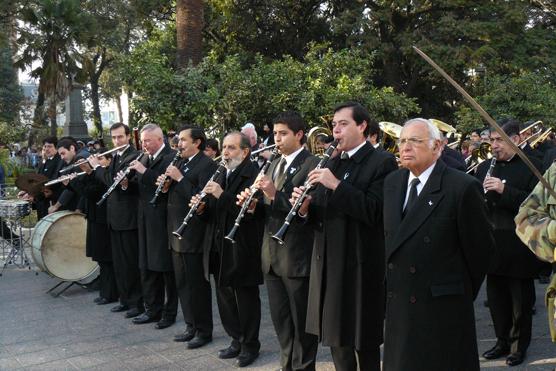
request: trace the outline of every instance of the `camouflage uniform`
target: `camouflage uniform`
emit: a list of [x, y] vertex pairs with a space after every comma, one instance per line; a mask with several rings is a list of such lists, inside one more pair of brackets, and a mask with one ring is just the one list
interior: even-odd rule
[[[516, 234], [539, 259], [552, 263], [555, 263], [556, 247], [556, 199], [547, 192], [543, 185], [539, 182], [531, 194], [523, 202], [515, 219], [516, 227]], [[545, 297], [548, 310], [549, 322], [552, 341], [556, 343], [556, 275], [553, 275], [551, 282], [547, 289]], [[556, 163], [553, 163], [543, 176], [554, 189], [556, 185]]]

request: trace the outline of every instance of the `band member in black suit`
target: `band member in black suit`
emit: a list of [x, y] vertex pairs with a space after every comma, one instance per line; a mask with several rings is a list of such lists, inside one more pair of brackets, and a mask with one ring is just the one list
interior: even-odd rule
[[141, 143], [148, 156], [144, 156], [143, 161], [137, 161], [129, 167], [136, 171], [139, 190], [138, 226], [139, 238], [139, 266], [141, 270], [141, 281], [145, 306], [145, 313], [133, 319], [134, 324], [143, 324], [158, 321], [154, 328], [161, 329], [171, 326], [175, 321], [178, 302], [171, 252], [168, 246], [168, 235], [160, 232], [167, 228], [167, 194], [160, 192], [155, 205], [150, 203], [155, 193], [157, 186], [157, 178], [164, 172], [175, 156], [175, 151], [165, 144], [162, 129], [155, 124], [148, 124], [141, 129]]
[[[111, 312], [119, 312], [126, 311], [126, 318], [133, 318], [144, 312], [138, 260], [138, 238], [137, 223], [138, 187], [136, 182], [125, 179], [114, 190], [107, 199], [107, 216], [110, 232], [114, 269], [119, 292], [120, 304], [112, 308]], [[99, 166], [98, 160], [93, 156], [88, 159], [94, 170], [95, 177], [109, 187], [120, 171], [125, 171], [132, 161], [138, 158], [139, 152], [130, 145], [131, 136], [129, 127], [121, 123], [116, 123], [111, 126], [110, 131], [114, 147], [128, 145], [121, 150], [116, 152], [109, 167], [105, 168]]]
[[[305, 331], [311, 257], [314, 232], [297, 219], [293, 220], [285, 237], [284, 245], [281, 245], [271, 237], [282, 225], [291, 208], [289, 198], [294, 188], [302, 185], [310, 171], [316, 167], [319, 159], [303, 148], [306, 124], [297, 112], [285, 112], [277, 117], [273, 122], [275, 144], [278, 146], [281, 156], [273, 161], [266, 175], [257, 179], [256, 186], [264, 192], [265, 228], [262, 247], [262, 267], [268, 293], [271, 318], [280, 344], [280, 365], [282, 370], [314, 370], [318, 341], [316, 336]], [[243, 197], [249, 196], [249, 188], [243, 193]]]
[[[58, 176], [67, 175], [59, 172], [61, 168], [72, 164], [79, 160], [89, 158], [89, 154], [86, 149], [79, 150], [75, 139], [71, 137], [62, 137], [57, 144], [57, 150], [62, 160], [59, 164], [58, 172]], [[56, 202], [48, 208], [48, 214], [61, 210], [69, 210], [73, 211], [77, 209], [81, 197], [75, 188], [76, 181], [78, 180], [75, 179], [63, 182], [63, 186], [60, 190]]]
[[[261, 313], [260, 308], [259, 286], [263, 281], [262, 277], [260, 249], [264, 225], [262, 205], [255, 205], [254, 209], [246, 213], [234, 238], [235, 244], [224, 238], [232, 228], [240, 208], [236, 203], [238, 194], [247, 187], [251, 186], [255, 180], [259, 171], [258, 166], [250, 160], [250, 145], [248, 137], [237, 132], [232, 132], [223, 139], [222, 153], [223, 159], [227, 161], [227, 174], [208, 183], [204, 189], [208, 195], [207, 202], [202, 214], [208, 221], [204, 245], [204, 258], [205, 278], [209, 280], [209, 273], [213, 274], [215, 280], [217, 304], [224, 329], [233, 340], [228, 348], [220, 350], [218, 356], [224, 359], [237, 357], [236, 363], [237, 367], [244, 367], [252, 363], [258, 356], [260, 347], [259, 334]], [[195, 202], [197, 195], [191, 202]]]
[[[478, 166], [476, 176], [483, 184], [486, 194], [487, 205], [494, 225], [494, 236], [497, 248], [493, 263], [489, 269], [487, 277], [487, 297], [497, 339], [496, 345], [482, 355], [488, 359], [495, 359], [509, 354], [505, 362], [512, 366], [522, 363], [531, 340], [532, 320], [532, 309], [534, 301], [534, 279], [543, 265], [516, 235], [514, 218], [517, 214], [520, 205], [536, 185], [537, 179], [525, 164], [497, 132], [491, 131], [490, 136], [493, 154], [497, 160], [496, 165], [489, 177], [485, 176], [490, 166], [489, 160]], [[510, 122], [501, 127], [516, 145], [520, 142], [519, 127], [515, 122]], [[540, 163], [533, 158], [529, 159], [540, 169]]]
[[205, 233], [206, 223], [194, 215], [184, 232], [182, 240], [176, 237], [171, 233], [178, 229], [189, 210], [188, 204], [193, 196], [200, 192], [216, 169], [216, 163], [203, 153], [206, 138], [202, 129], [195, 127], [187, 127], [180, 130], [178, 147], [182, 158], [175, 166], [169, 166], [164, 173], [172, 179], [168, 192], [168, 203], [167, 230], [174, 268], [177, 290], [186, 326], [185, 332], [176, 336], [173, 340], [181, 342], [187, 341], [189, 349], [198, 348], [212, 341], [212, 334], [213, 326], [210, 282], [205, 279], [203, 269], [203, 240]]
[[[324, 345], [330, 346], [335, 367], [339, 370], [356, 370], [358, 363], [361, 370], [380, 370], [380, 346], [383, 336], [384, 300], [384, 246], [382, 213], [383, 209], [383, 182], [386, 175], [397, 168], [395, 157], [384, 151], [377, 151], [365, 140], [368, 134], [368, 123], [371, 119], [367, 110], [357, 102], [347, 102], [335, 108], [333, 122], [333, 136], [339, 141], [338, 148], [342, 154], [330, 160], [326, 168], [310, 171], [308, 180], [313, 184], [317, 184], [314, 195], [303, 203], [299, 212], [316, 231], [311, 265], [307, 322], [307, 332], [318, 335]], [[294, 200], [301, 194], [301, 189], [296, 187], [293, 194]]]
[[439, 130], [427, 119], [411, 119], [404, 126], [399, 140], [400, 160], [403, 168], [389, 175], [384, 182], [384, 232], [386, 240], [386, 275], [387, 295], [383, 369], [388, 371], [420, 369], [441, 370], [478, 370], [479, 366], [473, 303], [486, 273], [493, 248], [492, 232], [484, 203], [481, 184], [471, 176], [447, 166], [440, 158], [442, 144]]
[[[42, 142], [43, 144], [42, 150], [43, 160], [38, 169], [38, 173], [46, 176], [50, 181], [58, 177], [58, 171], [60, 168], [60, 164], [63, 162], [58, 153], [56, 148], [58, 141], [55, 136], [45, 137]], [[52, 204], [56, 203], [57, 197], [57, 189], [59, 186], [54, 188], [46, 189], [41, 193], [33, 197], [22, 194], [18, 196], [33, 201], [33, 204], [37, 211], [37, 217], [39, 220], [48, 214], [48, 209]]]
[[[83, 211], [86, 216], [87, 222], [86, 245], [86, 256], [90, 257], [99, 264], [100, 272], [99, 276], [100, 288], [99, 297], [95, 298], [94, 302], [99, 305], [103, 305], [114, 302], [118, 299], [119, 295], [112, 260], [112, 250], [110, 242], [110, 233], [107, 222], [106, 211], [107, 213], [106, 204], [96, 205], [108, 187], [103, 183], [96, 179], [90, 166], [86, 163], [80, 166], [81, 170], [87, 172], [87, 175], [78, 177], [75, 181], [75, 188], [82, 196], [84, 200], [84, 206]], [[98, 157], [100, 165], [105, 168], [108, 167], [112, 159], [112, 154]], [[105, 149], [100, 149], [99, 154], [107, 150]]]

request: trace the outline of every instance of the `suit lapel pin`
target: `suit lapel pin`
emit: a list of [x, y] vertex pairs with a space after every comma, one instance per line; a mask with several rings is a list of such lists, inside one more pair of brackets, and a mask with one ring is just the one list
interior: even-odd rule
[[290, 168], [290, 174], [293, 174], [296, 170], [296, 168]]
[[430, 207], [431, 205], [432, 207], [433, 203], [430, 199], [428, 203]]
[[343, 178], [345, 181], [349, 176], [349, 172], [345, 174]]
[[184, 174], [188, 172], [189, 168], [187, 167], [186, 166], [183, 172]]

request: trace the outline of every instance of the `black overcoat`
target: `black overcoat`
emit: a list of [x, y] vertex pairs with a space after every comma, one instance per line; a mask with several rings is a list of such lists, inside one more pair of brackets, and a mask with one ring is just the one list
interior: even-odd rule
[[96, 203], [106, 191], [108, 187], [97, 179], [92, 175], [84, 175], [74, 179], [74, 187], [84, 200], [84, 205], [83, 209], [87, 222], [86, 247], [86, 256], [91, 257], [94, 261], [103, 262], [112, 262], [112, 255], [109, 230], [106, 217], [107, 207], [106, 203], [97, 206]]
[[[34, 197], [34, 206], [37, 211], [37, 215], [38, 219], [42, 219], [44, 216], [48, 215], [48, 209], [52, 201], [52, 204], [56, 203], [57, 199], [59, 193], [60, 185], [57, 185], [50, 187], [53, 191], [52, 196], [47, 199], [42, 192]], [[37, 173], [44, 175], [50, 180], [56, 179], [58, 176], [58, 172], [60, 168], [60, 164], [63, 163], [61, 158], [57, 152], [51, 159], [46, 159], [39, 167]]]
[[[367, 142], [346, 164], [337, 157], [329, 161], [329, 166], [341, 181], [335, 192], [327, 191], [323, 186], [318, 186], [310, 206], [308, 221], [315, 229], [315, 238], [311, 264], [309, 296], [306, 331], [319, 336], [324, 345], [352, 347], [361, 350], [376, 346], [382, 343], [384, 310], [384, 248], [383, 225], [383, 182], [386, 175], [397, 168], [395, 158], [387, 152], [377, 151]], [[347, 170], [339, 171], [346, 166]]]
[[386, 240], [386, 275], [387, 297], [384, 351], [384, 370], [479, 370], [473, 303], [486, 273], [494, 244], [486, 208], [482, 199], [482, 187], [478, 181], [463, 172], [448, 167], [439, 159], [412, 209], [402, 218], [402, 209], [407, 190], [408, 170], [402, 169], [388, 176], [384, 185], [384, 232]]
[[[107, 217], [108, 223], [111, 229], [117, 231], [128, 231], [137, 229], [137, 222], [138, 190], [137, 183], [131, 179], [133, 174], [130, 174], [130, 180], [128, 183], [128, 188], [124, 191], [119, 184], [110, 195], [106, 201], [107, 205]], [[109, 166], [105, 168], [99, 166], [94, 170], [95, 177], [109, 187], [113, 182], [119, 171], [127, 169], [129, 163], [138, 158], [140, 152], [135, 150], [132, 146], [128, 146], [121, 156], [115, 155]]]
[[139, 265], [139, 269], [146, 269], [159, 272], [167, 272], [173, 270], [173, 266], [171, 252], [168, 245], [168, 234], [164, 233], [167, 228], [167, 193], [159, 193], [155, 207], [150, 203], [155, 193], [157, 187], [156, 182], [158, 176], [164, 173], [175, 156], [175, 152], [170, 147], [165, 146], [153, 161], [149, 161], [148, 156], [144, 156], [141, 162], [147, 167], [146, 171], [142, 174], [137, 173], [137, 180], [139, 192], [138, 221]]
[[[492, 191], [487, 192], [486, 199], [490, 216], [494, 225], [494, 235], [496, 243], [496, 253], [488, 273], [497, 275], [520, 278], [532, 278], [537, 277], [539, 271], [542, 267], [542, 263], [527, 247], [519, 238], [515, 232], [515, 225], [514, 218], [517, 214], [521, 204], [537, 184], [537, 179], [522, 160], [515, 154], [510, 161], [498, 161], [491, 175], [498, 178], [505, 182], [504, 190], [502, 194]], [[475, 176], [482, 184], [491, 161], [485, 161], [479, 165]], [[540, 162], [534, 158], [530, 159], [537, 168], [541, 167]]]
[[205, 222], [195, 215], [190, 221], [184, 232], [183, 237], [181, 240], [174, 236], [172, 232], [178, 229], [181, 225], [184, 218], [190, 210], [189, 205], [191, 197], [201, 192], [208, 180], [216, 170], [217, 164], [200, 150], [190, 161], [186, 162], [182, 159], [176, 165], [181, 171], [184, 177], [180, 182], [172, 181], [168, 191], [167, 216], [167, 231], [169, 240], [170, 248], [174, 251], [182, 253], [203, 253], [203, 242], [206, 226]]
[[[314, 230], [308, 227], [298, 219], [294, 218], [291, 223], [285, 236], [285, 240], [283, 246], [270, 237], [279, 230], [292, 207], [289, 201], [294, 187], [303, 185], [309, 172], [317, 165], [319, 159], [306, 150], [302, 150], [295, 158], [286, 170], [286, 176], [282, 188], [277, 190], [274, 200], [272, 201], [264, 197], [264, 208], [266, 221], [262, 249], [262, 268], [264, 273], [268, 274], [271, 268], [276, 275], [283, 277], [308, 277], [309, 275], [314, 236]], [[267, 171], [267, 176], [271, 178], [282, 158], [276, 158]]]
[[237, 194], [252, 185], [259, 172], [258, 165], [247, 157], [229, 176], [226, 187], [225, 174], [218, 180], [224, 191], [217, 200], [212, 196], [207, 196], [207, 207], [203, 216], [208, 222], [204, 244], [204, 266], [205, 276], [208, 280], [210, 256], [211, 251], [217, 252], [220, 259], [213, 274], [217, 286], [236, 287], [261, 285], [263, 281], [261, 266], [261, 247], [264, 224], [263, 211], [261, 202], [257, 203], [254, 213], [246, 213], [234, 237], [235, 244], [224, 238], [232, 228], [240, 209], [236, 204]]

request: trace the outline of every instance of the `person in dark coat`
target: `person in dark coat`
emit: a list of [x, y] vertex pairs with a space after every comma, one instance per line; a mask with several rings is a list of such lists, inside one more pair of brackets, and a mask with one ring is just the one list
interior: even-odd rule
[[[125, 318], [133, 318], [144, 312], [139, 268], [138, 263], [138, 239], [137, 222], [138, 188], [137, 183], [126, 178], [114, 189], [107, 199], [107, 217], [110, 233], [113, 261], [120, 300], [120, 304], [112, 308], [111, 312], [121, 312], [126, 311]], [[140, 153], [130, 145], [131, 134], [128, 126], [121, 123], [116, 123], [111, 126], [110, 131], [114, 147], [128, 145], [122, 149], [116, 152], [110, 165], [106, 168], [101, 167], [97, 159], [93, 156], [89, 157], [89, 162], [94, 169], [95, 178], [110, 187], [120, 171], [125, 171], [130, 163], [138, 159]]]
[[154, 205], [150, 203], [157, 188], [157, 178], [164, 172], [177, 154], [165, 144], [161, 128], [153, 124], [147, 124], [141, 130], [141, 144], [148, 155], [130, 166], [136, 173], [139, 190], [138, 220], [139, 246], [139, 267], [141, 271], [141, 282], [145, 307], [145, 313], [133, 319], [134, 324], [143, 324], [157, 321], [155, 329], [162, 329], [171, 326], [176, 320], [178, 301], [171, 252], [168, 246], [168, 233], [160, 233], [167, 228], [167, 194], [160, 193]]
[[[87, 172], [87, 175], [79, 176], [75, 181], [75, 190], [84, 198], [83, 209], [87, 222], [86, 243], [86, 256], [97, 262], [100, 268], [99, 279], [100, 286], [99, 297], [95, 298], [94, 302], [99, 305], [103, 305], [114, 302], [118, 299], [119, 295], [112, 260], [112, 251], [110, 241], [110, 232], [108, 226], [106, 214], [107, 210], [106, 203], [100, 205], [96, 205], [108, 187], [106, 185], [95, 178], [93, 172], [87, 162], [80, 166], [81, 170]], [[104, 156], [98, 157], [101, 166], [105, 168], [108, 167], [112, 159], [112, 154]], [[103, 148], [99, 153], [106, 151]]]
[[[384, 274], [383, 199], [382, 191], [384, 178], [398, 167], [394, 156], [384, 151], [377, 151], [366, 140], [370, 118], [368, 111], [358, 103], [348, 102], [335, 108], [333, 123], [334, 139], [339, 140], [338, 149], [342, 154], [331, 159], [325, 168], [311, 171], [307, 180], [316, 185], [315, 194], [305, 201], [299, 212], [315, 230], [315, 235], [311, 266], [306, 331], [318, 336], [323, 345], [330, 346], [335, 367], [339, 370], [355, 370], [358, 363], [361, 370], [380, 370], [380, 353], [379, 348], [383, 338], [384, 299]], [[297, 199], [302, 189], [295, 187], [293, 197]]]
[[[50, 180], [57, 179], [62, 160], [56, 149], [58, 139], [54, 136], [50, 136], [43, 139], [42, 155], [43, 157], [41, 164], [39, 166], [37, 173], [44, 175]], [[34, 201], [33, 202], [33, 206], [37, 211], [37, 218], [39, 220], [48, 215], [48, 209], [51, 205], [56, 203], [59, 189], [62, 185], [56, 185], [38, 194], [31, 198], [21, 194], [17, 196]]]
[[[487, 279], [487, 297], [497, 339], [496, 345], [482, 355], [488, 359], [495, 359], [509, 354], [505, 362], [512, 366], [522, 363], [531, 340], [532, 318], [532, 309], [535, 297], [534, 281], [543, 265], [516, 235], [514, 218], [517, 214], [520, 205], [536, 185], [537, 179], [526, 165], [497, 132], [492, 131], [490, 135], [493, 154], [497, 161], [489, 177], [485, 176], [490, 166], [490, 161], [486, 161], [478, 167], [476, 176], [483, 184], [486, 194], [487, 205], [494, 225], [494, 236], [497, 248], [493, 263], [488, 272]], [[504, 131], [516, 145], [520, 142], [519, 126], [511, 121], [502, 127]], [[539, 162], [530, 157], [535, 166], [540, 167]]]
[[[213, 326], [211, 288], [210, 282], [205, 279], [203, 269], [203, 239], [205, 235], [206, 223], [195, 216], [189, 221], [180, 240], [171, 232], [178, 230], [189, 211], [188, 205], [192, 197], [201, 191], [216, 169], [216, 163], [204, 154], [206, 138], [202, 129], [195, 127], [185, 127], [180, 130], [178, 147], [181, 155], [181, 160], [167, 168], [165, 174], [172, 179], [168, 189], [167, 218], [167, 231], [171, 250], [177, 290], [186, 326], [185, 332], [175, 336], [174, 340], [180, 342], [188, 342], [187, 347], [191, 349], [198, 348], [212, 341]], [[161, 175], [159, 182], [164, 179]]]
[[440, 158], [441, 138], [437, 128], [427, 119], [411, 119], [404, 126], [399, 140], [400, 160], [403, 168], [389, 175], [384, 182], [384, 233], [386, 240], [386, 283], [387, 289], [383, 367], [385, 371], [425, 369], [430, 370], [479, 370], [479, 364], [473, 302], [477, 295], [487, 270], [493, 249], [493, 238], [486, 208], [482, 199], [483, 191], [480, 183], [473, 177], [449, 167]]
[[260, 250], [264, 225], [262, 204], [256, 204], [255, 208], [246, 212], [232, 242], [225, 238], [233, 226], [240, 209], [236, 203], [238, 194], [253, 184], [259, 172], [258, 166], [250, 160], [250, 143], [247, 137], [238, 132], [232, 132], [223, 139], [222, 154], [223, 158], [227, 163], [227, 173], [208, 183], [204, 189], [208, 196], [205, 207], [202, 214], [208, 221], [204, 244], [204, 264], [205, 278], [209, 280], [209, 273], [213, 274], [216, 287], [216, 297], [222, 324], [226, 332], [232, 339], [231, 344], [228, 348], [220, 350], [218, 357], [224, 359], [237, 357], [236, 364], [239, 368], [252, 364], [258, 356], [260, 347], [259, 336], [261, 313], [261, 306], [258, 285], [263, 283]]
[[[62, 160], [58, 166], [58, 173], [57, 177], [70, 174], [72, 171], [61, 173], [60, 171], [63, 167], [71, 165], [80, 160], [88, 158], [89, 154], [87, 150], [79, 150], [75, 139], [71, 137], [62, 137], [57, 144], [57, 150]], [[68, 181], [63, 181], [63, 187], [59, 190], [56, 202], [48, 208], [48, 214], [62, 210], [68, 210], [72, 211], [76, 210], [81, 202], [81, 197], [75, 188], [76, 178]], [[77, 166], [73, 172], [78, 170]]]
[[[273, 124], [275, 141], [281, 155], [272, 162], [266, 174], [257, 180], [256, 185], [264, 194], [265, 228], [262, 247], [262, 266], [269, 299], [270, 313], [280, 346], [280, 365], [283, 370], [314, 370], [318, 341], [316, 336], [305, 331], [311, 257], [314, 232], [312, 228], [307, 228], [303, 222], [297, 219], [292, 220], [282, 246], [275, 240], [270, 237], [279, 230], [291, 208], [289, 200], [294, 186], [299, 187], [303, 184], [309, 172], [316, 167], [319, 159], [303, 148], [305, 123], [297, 112], [285, 112], [276, 117]], [[248, 189], [243, 193], [243, 197], [248, 197], [250, 193]]]

